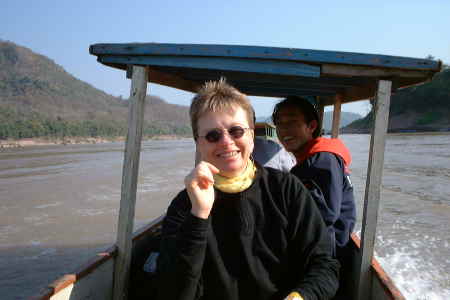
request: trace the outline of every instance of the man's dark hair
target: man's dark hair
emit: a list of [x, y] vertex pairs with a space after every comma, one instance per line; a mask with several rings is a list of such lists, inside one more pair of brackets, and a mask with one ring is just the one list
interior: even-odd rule
[[321, 123], [319, 119], [319, 115], [316, 100], [309, 97], [289, 96], [275, 105], [274, 110], [272, 116], [272, 120], [275, 125], [277, 125], [278, 114], [281, 109], [288, 107], [294, 107], [299, 109], [304, 116], [305, 120], [308, 124], [313, 120], [317, 120], [317, 127], [313, 133], [313, 137], [316, 138], [320, 136], [321, 130]]

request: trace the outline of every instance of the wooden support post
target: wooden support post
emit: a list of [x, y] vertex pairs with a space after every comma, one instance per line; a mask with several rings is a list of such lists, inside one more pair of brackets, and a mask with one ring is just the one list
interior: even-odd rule
[[127, 298], [127, 292], [131, 259], [132, 239], [132, 235], [135, 211], [136, 193], [139, 164], [145, 102], [148, 77], [148, 68], [134, 65], [132, 73], [132, 80], [129, 103], [128, 129], [124, 158], [122, 178], [120, 209], [119, 215], [116, 247], [117, 245], [117, 255], [115, 259], [114, 282], [114, 287], [113, 300], [123, 300]]
[[319, 120], [321, 128], [320, 128], [321, 130], [321, 134], [324, 127], [322, 126], [324, 126], [323, 122], [324, 116], [324, 105], [320, 104], [319, 105], [318, 110], [319, 116]]
[[335, 101], [333, 113], [332, 132], [331, 138], [338, 138], [339, 133], [339, 129], [341, 112], [342, 95], [338, 94], [335, 97]]
[[196, 145], [195, 161], [195, 165], [194, 167], [198, 165], [200, 162], [201, 157], [200, 156], [200, 152], [197, 147]]
[[388, 123], [391, 89], [392, 81], [380, 80], [378, 83], [378, 88], [374, 106], [374, 121], [372, 130], [365, 193], [362, 227], [361, 243], [362, 259], [359, 272], [358, 293], [358, 299], [362, 300], [371, 299], [372, 276], [370, 268], [373, 256], [380, 197], [380, 193], [382, 182], [382, 175], [384, 160], [385, 142]]

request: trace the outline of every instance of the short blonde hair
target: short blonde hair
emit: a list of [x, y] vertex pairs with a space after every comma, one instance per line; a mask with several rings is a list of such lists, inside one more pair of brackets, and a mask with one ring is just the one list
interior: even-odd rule
[[225, 111], [230, 112], [235, 110], [236, 108], [241, 107], [246, 112], [248, 121], [250, 128], [254, 128], [254, 110], [247, 96], [226, 82], [226, 78], [222, 78], [217, 81], [209, 81], [204, 84], [192, 101], [190, 108], [191, 127], [193, 131], [194, 139], [197, 139], [198, 135], [198, 121], [201, 116], [208, 112], [221, 112]]

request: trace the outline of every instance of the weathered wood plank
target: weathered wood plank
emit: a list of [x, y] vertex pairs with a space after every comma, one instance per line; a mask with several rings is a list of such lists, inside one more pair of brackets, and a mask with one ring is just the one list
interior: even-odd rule
[[303, 92], [309, 92], [309, 95], [314, 95], [322, 93], [332, 94], [333, 95], [344, 89], [340, 88], [322, 85], [323, 86], [318, 86], [301, 83], [295, 84], [296, 85], [281, 83], [283, 82], [276, 83], [262, 82], [264, 83], [237, 80], [235, 77], [226, 77], [228, 82], [232, 84], [237, 87], [241, 87], [253, 90], [258, 90], [262, 92], [265, 90], [279, 90], [280, 92], [285, 89], [290, 90], [299, 90]]
[[194, 167], [198, 165], [200, 162], [201, 156], [200, 152], [196, 146], [195, 159], [195, 163]]
[[319, 120], [321, 128], [322, 131], [323, 129], [324, 111], [325, 105], [323, 105], [321, 101], [323, 99], [319, 97], [319, 103], [318, 110], [319, 116]]
[[[343, 77], [322, 77], [318, 78], [310, 77], [284, 76], [269, 74], [257, 74], [229, 71], [223, 71], [219, 74], [229, 79], [232, 79], [237, 82], [241, 82], [246, 84], [269, 85], [267, 84], [280, 86], [283, 85], [293, 87], [291, 86], [303, 87], [332, 89], [347, 88], [354, 86], [362, 85], [368, 82], [372, 82], [374, 79]], [[199, 69], [191, 69], [183, 74], [188, 78], [194, 80], [218, 80], [217, 75], [211, 69], [207, 70]], [[171, 69], [166, 71], [171, 72]]]
[[99, 61], [103, 63], [123, 63], [136, 65], [169, 67], [201, 69], [212, 69], [222, 71], [233, 71], [272, 74], [285, 75], [291, 75], [309, 77], [320, 77], [320, 67], [295, 62], [291, 62], [271, 60], [230, 58], [206, 57], [176, 56], [131, 56], [109, 55], [99, 57]]
[[285, 97], [290, 95], [305, 96], [330, 96], [336, 94], [334, 91], [329, 91], [323, 90], [323, 91], [312, 89], [306, 89], [291, 87], [293, 88], [281, 88], [268, 86], [266, 87], [251, 87], [234, 83], [232, 84], [242, 92], [248, 95], [266, 97]]
[[345, 76], [349, 77], [353, 76], [380, 77], [391, 77], [422, 78], [427, 77], [427, 73], [423, 71], [404, 70], [400, 69], [375, 67], [364, 66], [346, 65], [322, 64], [322, 74], [328, 76]]
[[165, 70], [161, 71], [155, 67], [150, 67], [150, 72], [152, 75], [150, 79], [151, 82], [184, 90], [195, 93], [201, 85], [206, 81], [212, 81], [220, 79], [222, 77], [226, 78], [228, 82], [243, 92], [249, 95], [273, 97], [284, 97], [290, 95], [334, 95], [339, 92], [344, 91], [343, 86], [350, 87], [350, 83], [337, 83], [331, 82], [331, 87], [325, 84], [315, 83], [310, 84], [302, 82], [312, 78], [302, 77], [295, 81], [295, 84], [287, 85], [286, 82], [288, 81], [292, 82], [293, 77], [283, 76], [284, 81], [278, 76], [272, 76], [274, 82], [266, 81], [260, 82], [255, 80], [253, 73], [247, 73], [227, 72], [204, 72], [200, 74], [193, 75], [197, 70], [190, 69], [183, 73], [183, 77], [179, 76], [176, 72]]
[[115, 261], [114, 276], [114, 300], [121, 300], [126, 298], [130, 267], [131, 257], [132, 234], [135, 210], [137, 180], [138, 175], [144, 111], [145, 107], [145, 98], [147, 89], [148, 71], [147, 67], [133, 66], [132, 81], [130, 95], [128, 130], [124, 158], [122, 178], [121, 196], [117, 236], [117, 256]]
[[371, 85], [360, 86], [356, 86], [350, 89], [346, 90], [343, 94], [343, 96], [345, 100], [343, 102], [347, 103], [354, 100], [367, 99], [375, 97], [376, 91], [377, 91], [376, 86], [376, 84], [369, 84]]
[[370, 299], [371, 292], [372, 274], [369, 267], [373, 257], [380, 198], [380, 192], [382, 181], [382, 175], [384, 160], [385, 141], [386, 137], [388, 122], [392, 81], [380, 80], [374, 105], [374, 123], [372, 129], [367, 176], [366, 183], [364, 205], [362, 225], [361, 241], [362, 257], [358, 287], [358, 291], [359, 299]]
[[334, 138], [338, 138], [339, 134], [339, 130], [341, 114], [342, 95], [338, 94], [335, 97], [334, 108], [333, 112], [332, 131], [331, 137]]
[[149, 68], [149, 72], [152, 74], [150, 80], [151, 82], [171, 87], [180, 89], [186, 91], [195, 93], [203, 83], [202, 81], [187, 80], [181, 77], [174, 74], [169, 73], [160, 71], [153, 68]]
[[126, 78], [128, 79], [132, 79], [133, 67], [133, 65], [127, 65], [126, 70]]
[[253, 46], [231, 45], [208, 45], [186, 44], [132, 43], [126, 43], [124, 44], [95, 44], [90, 46], [90, 53], [94, 55], [128, 55], [139, 56], [146, 55], [157, 56], [161, 55], [180, 56], [195, 56], [228, 57], [258, 58], [276, 60], [294, 61], [319, 63], [342, 64], [377, 66], [392, 68], [428, 70], [439, 70], [439, 62], [425, 59], [373, 54], [367, 54], [337, 51], [330, 51], [303, 49]]

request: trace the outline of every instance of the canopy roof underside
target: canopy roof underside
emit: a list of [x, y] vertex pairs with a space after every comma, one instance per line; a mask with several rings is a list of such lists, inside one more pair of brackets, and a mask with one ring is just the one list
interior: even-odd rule
[[149, 66], [149, 81], [159, 84], [192, 92], [196, 92], [205, 81], [214, 80], [225, 77], [229, 83], [248, 95], [272, 97], [284, 97], [289, 95], [320, 96], [320, 102], [324, 105], [334, 104], [335, 95], [341, 94], [343, 103], [367, 99], [374, 97], [378, 79], [391, 80], [393, 90], [427, 81], [441, 68], [441, 62], [431, 60], [392, 56], [343, 52], [251, 46], [209, 45], [191, 44], [125, 43], [127, 44], [95, 44], [90, 47], [90, 53], [97, 56], [100, 63], [126, 71], [130, 65]]

